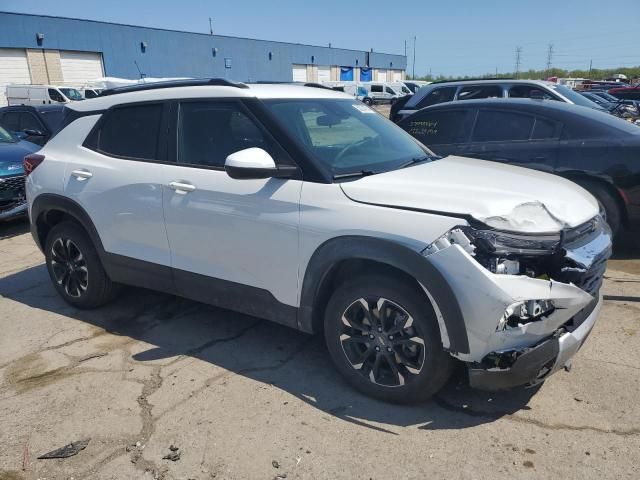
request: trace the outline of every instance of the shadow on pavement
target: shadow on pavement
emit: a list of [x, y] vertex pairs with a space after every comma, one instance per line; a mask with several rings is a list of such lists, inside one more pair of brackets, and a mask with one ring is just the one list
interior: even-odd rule
[[[417, 426], [422, 429], [461, 429], [483, 424], [524, 409], [537, 389], [519, 389], [508, 392], [492, 393], [472, 390], [467, 385], [462, 367], [432, 401], [421, 405], [403, 406], [391, 405], [368, 398], [353, 390], [339, 375], [331, 363], [321, 335], [312, 336], [266, 321], [171, 296], [140, 289], [126, 288], [114, 303], [94, 311], [81, 311], [69, 306], [61, 300], [51, 284], [44, 264], [15, 273], [0, 280], [0, 295], [38, 310], [49, 311], [94, 325], [114, 335], [129, 337], [155, 346], [132, 356], [141, 363], [157, 360], [172, 359], [177, 356], [191, 356], [240, 375], [277, 387], [330, 415], [361, 426], [395, 434], [385, 426]], [[216, 383], [212, 382], [205, 388], [216, 388]]]

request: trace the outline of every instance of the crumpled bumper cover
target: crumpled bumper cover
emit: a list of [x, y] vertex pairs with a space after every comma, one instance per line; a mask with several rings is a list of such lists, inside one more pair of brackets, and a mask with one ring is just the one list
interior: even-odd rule
[[593, 302], [575, 316], [572, 322], [571, 331], [562, 328], [555, 334], [532, 347], [523, 349], [510, 368], [496, 368], [490, 369], [469, 365], [469, 382], [472, 387], [487, 390], [501, 390], [526, 385], [531, 386], [542, 382], [549, 376], [561, 369], [570, 366], [570, 360], [581, 347], [592, 330], [600, 312], [602, 303], [602, 297], [600, 294]]

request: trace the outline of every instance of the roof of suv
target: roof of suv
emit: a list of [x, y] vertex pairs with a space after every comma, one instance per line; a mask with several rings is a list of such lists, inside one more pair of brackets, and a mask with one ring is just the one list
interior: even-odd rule
[[240, 88], [232, 86], [210, 85], [186, 86], [170, 86], [145, 90], [124, 92], [71, 103], [66, 106], [76, 111], [85, 112], [104, 110], [114, 105], [137, 102], [172, 99], [203, 98], [243, 98], [276, 99], [324, 99], [328, 98], [339, 99], [354, 99], [351, 95], [329, 89], [287, 84], [247, 84], [247, 88]]

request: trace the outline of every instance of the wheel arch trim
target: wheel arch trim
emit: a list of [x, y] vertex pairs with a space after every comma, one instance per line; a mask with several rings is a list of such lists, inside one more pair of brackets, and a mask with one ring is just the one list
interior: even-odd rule
[[449, 350], [454, 353], [469, 353], [469, 346], [466, 328], [459, 303], [447, 281], [440, 271], [426, 258], [419, 253], [398, 243], [388, 240], [364, 236], [344, 236], [330, 239], [318, 247], [307, 264], [300, 294], [300, 307], [298, 311], [298, 326], [301, 331], [314, 333], [318, 320], [314, 315], [315, 305], [327, 276], [336, 265], [345, 260], [369, 260], [398, 269], [415, 279], [422, 288], [428, 291], [427, 296], [435, 311], [440, 313], [445, 325], [449, 343]]
[[39, 222], [43, 219], [52, 211], [60, 211], [76, 220], [82, 226], [89, 236], [95, 247], [102, 261], [103, 260], [105, 251], [101, 240], [97, 230], [89, 215], [80, 204], [66, 197], [56, 194], [44, 193], [37, 196], [33, 201], [31, 207], [31, 221], [30, 230], [36, 244], [42, 252], [45, 246], [41, 243], [39, 227]]

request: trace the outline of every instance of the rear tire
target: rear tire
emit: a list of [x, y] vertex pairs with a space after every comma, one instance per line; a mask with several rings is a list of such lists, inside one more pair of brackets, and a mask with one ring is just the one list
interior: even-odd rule
[[52, 228], [47, 237], [45, 244], [45, 258], [48, 271], [55, 288], [65, 301], [75, 307], [82, 309], [89, 309], [101, 306], [113, 299], [116, 293], [116, 286], [106, 274], [94, 245], [84, 230], [74, 222], [62, 222]]
[[375, 275], [356, 277], [340, 285], [332, 295], [326, 308], [324, 325], [325, 339], [332, 359], [339, 372], [359, 391], [384, 401], [398, 403], [415, 403], [427, 400], [445, 384], [452, 371], [453, 359], [443, 350], [436, 318], [428, 299], [411, 284], [402, 280], [385, 276]]
[[597, 182], [586, 180], [581, 180], [576, 182], [595, 197], [605, 214], [605, 218], [611, 230], [614, 237], [619, 233], [622, 222], [622, 213], [618, 201], [607, 189], [607, 188]]
[[367, 105], [368, 106], [372, 106], [373, 104], [373, 100], [370, 98], [367, 97], [363, 99], [363, 103]]

